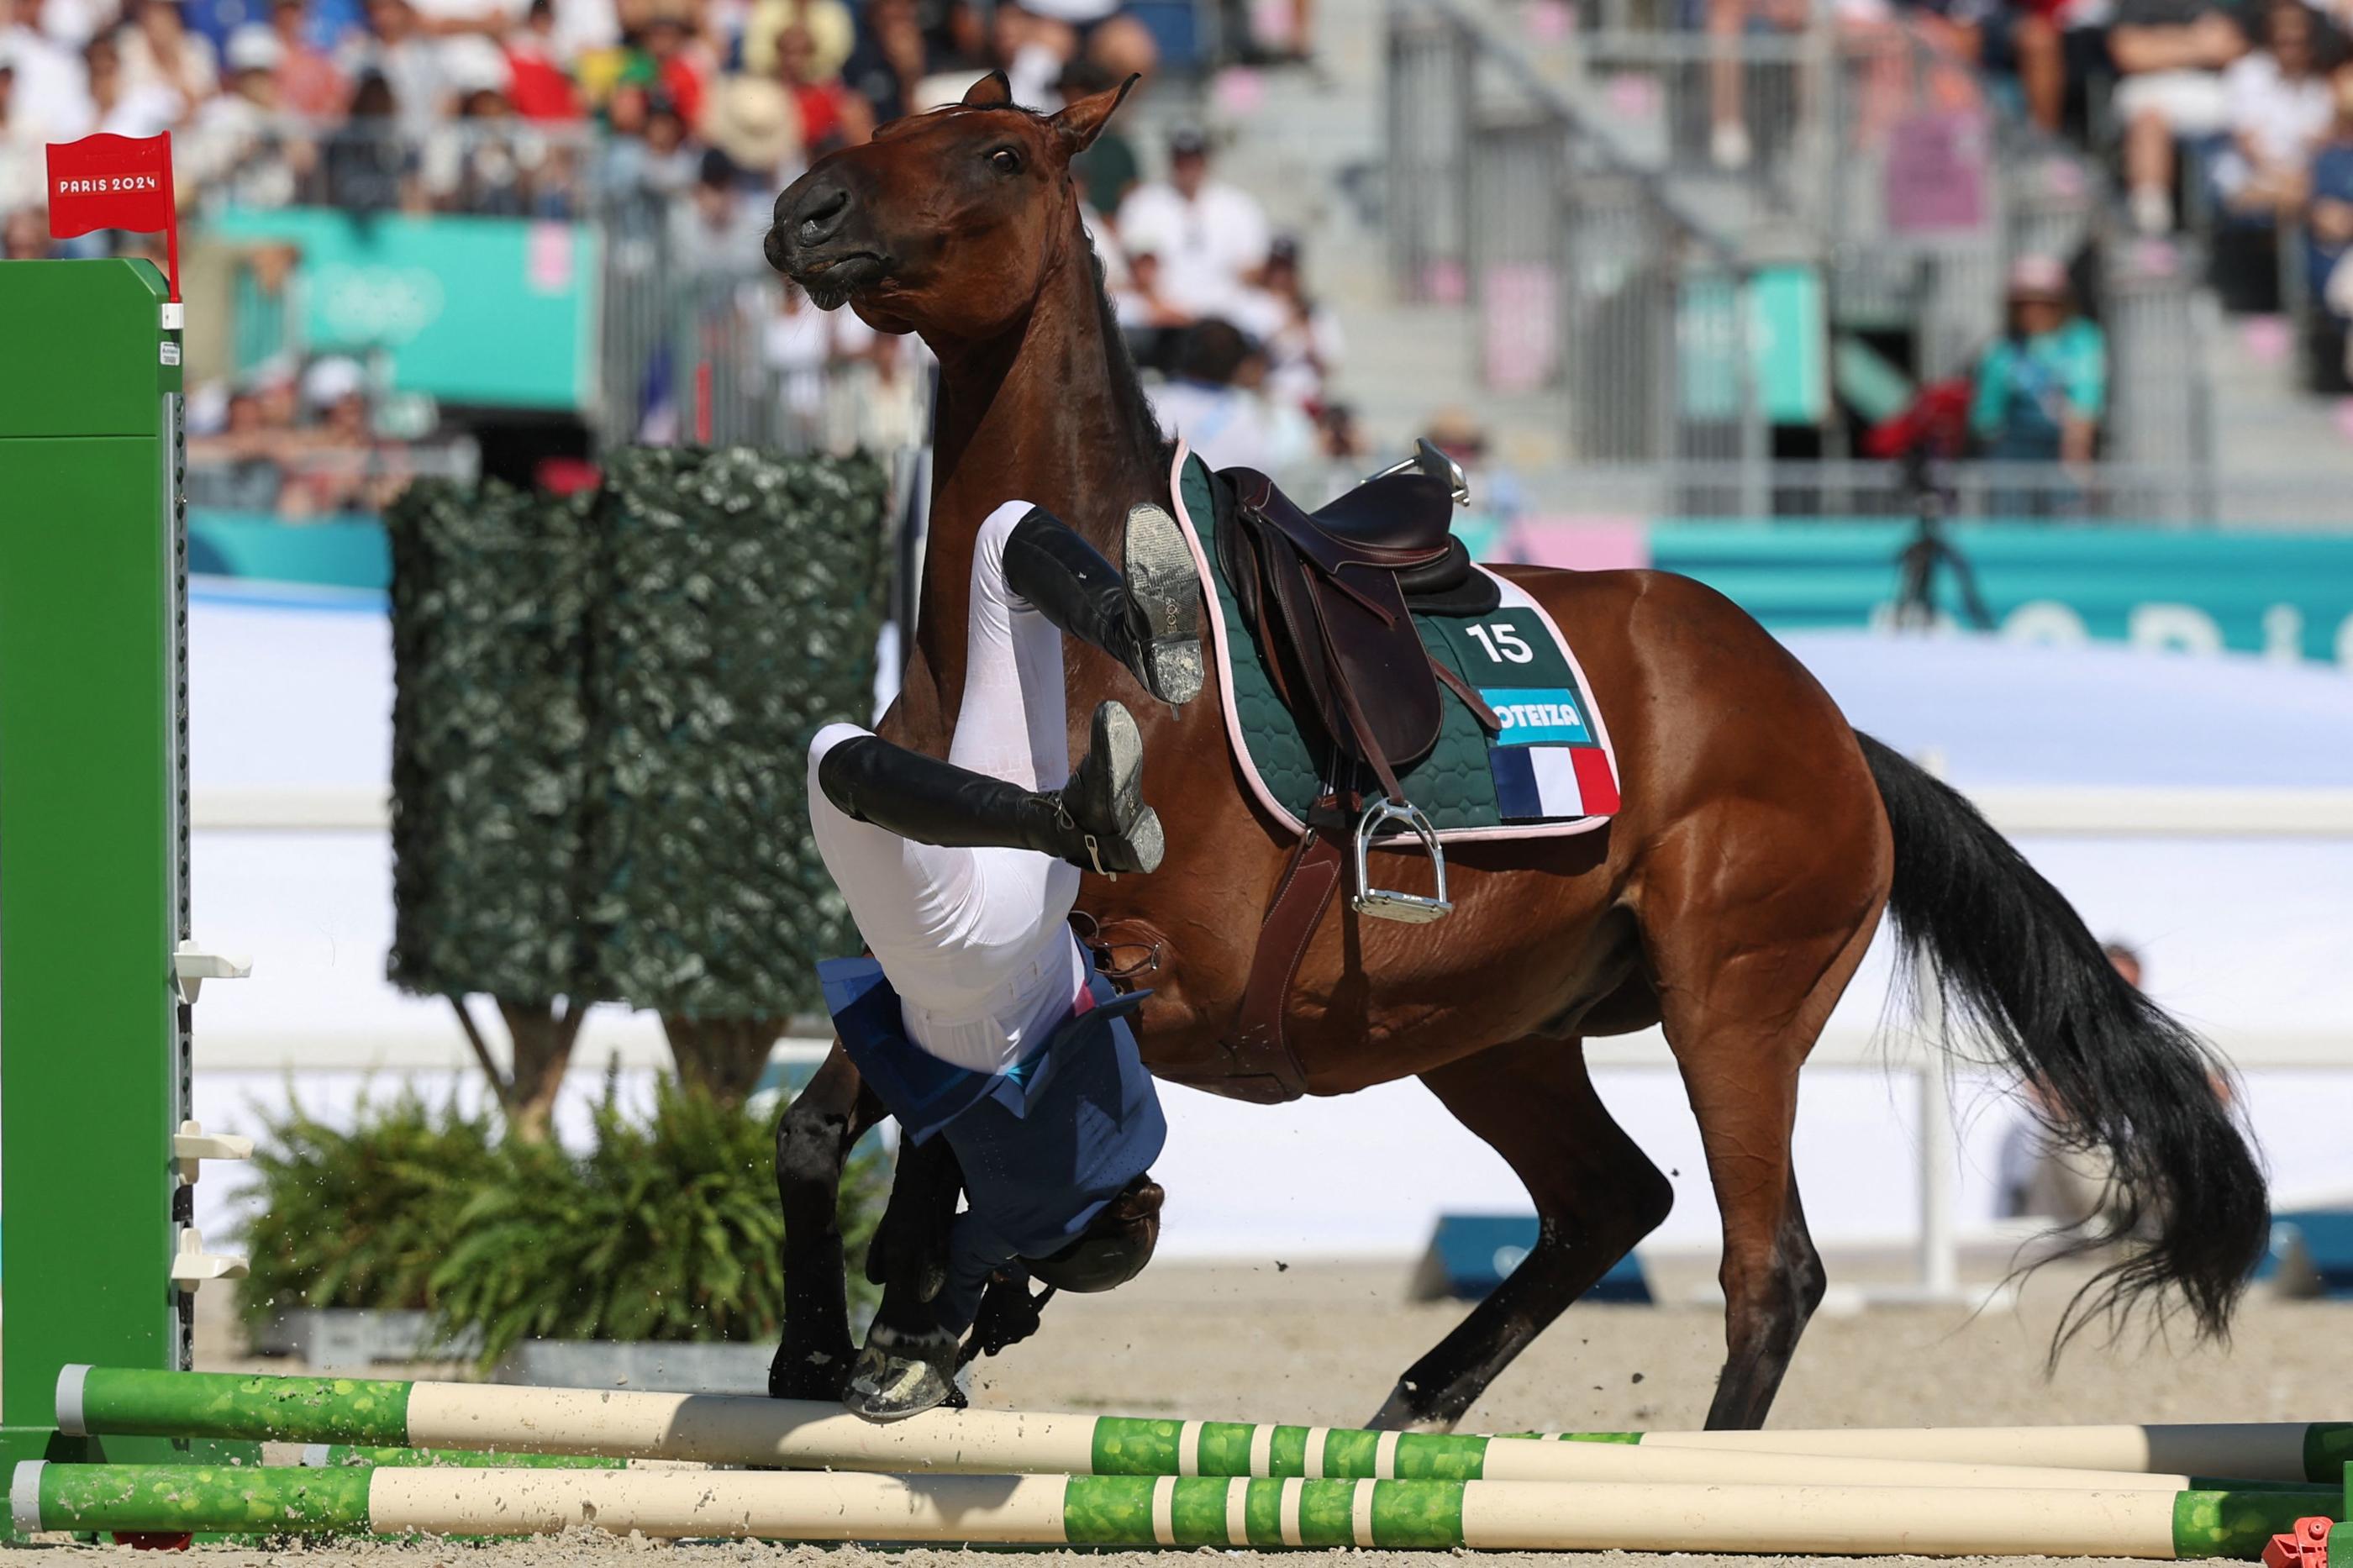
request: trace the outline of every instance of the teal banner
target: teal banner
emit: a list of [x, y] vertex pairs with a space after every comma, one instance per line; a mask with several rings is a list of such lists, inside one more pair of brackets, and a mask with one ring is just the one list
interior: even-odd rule
[[[1747, 294], [1748, 359], [1767, 421], [1776, 424], [1815, 424], [1825, 416], [1828, 339], [1820, 277], [1808, 267], [1762, 268], [1751, 278]], [[1697, 420], [1729, 420], [1738, 416], [1740, 390], [1734, 346], [1739, 329], [1738, 294], [1731, 279], [1702, 277], [1688, 284], [1678, 301], [1677, 337], [1683, 415]]]
[[[2057, 525], [2007, 523], [1951, 526], [1946, 537], [1975, 571], [1978, 587], [2001, 632], [2015, 639], [2053, 642], [2112, 640], [2191, 651], [2235, 651], [2353, 665], [2353, 536], [2227, 530], [2194, 531], [2122, 522]], [[1914, 536], [1910, 522], [1654, 523], [1650, 530], [1651, 564], [1698, 578], [1735, 599], [1775, 629], [1862, 626], [1885, 620], [1898, 590], [1897, 556]], [[1949, 571], [1936, 579], [1938, 609], [1957, 619], [1960, 599]]]
[[387, 590], [389, 584], [389, 558], [382, 524], [372, 516], [291, 524], [266, 515], [191, 508], [187, 521], [189, 570], [192, 574], [327, 589]]
[[582, 411], [593, 403], [598, 255], [594, 231], [582, 224], [459, 216], [353, 215], [334, 210], [294, 208], [280, 210], [229, 210], [209, 223], [210, 232], [233, 238], [282, 240], [301, 249], [301, 334], [311, 352], [388, 353], [393, 387], [456, 404], [529, 409]]

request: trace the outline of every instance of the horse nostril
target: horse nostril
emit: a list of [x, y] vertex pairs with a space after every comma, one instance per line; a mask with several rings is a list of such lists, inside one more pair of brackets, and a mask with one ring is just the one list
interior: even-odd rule
[[850, 205], [850, 194], [845, 186], [837, 185], [814, 192], [804, 205], [797, 225], [797, 237], [802, 245], [818, 245], [841, 228]]

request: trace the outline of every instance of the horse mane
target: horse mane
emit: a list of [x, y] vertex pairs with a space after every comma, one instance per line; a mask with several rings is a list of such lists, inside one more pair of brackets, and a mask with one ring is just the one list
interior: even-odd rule
[[1113, 404], [1136, 451], [1149, 458], [1155, 472], [1165, 475], [1175, 447], [1161, 429], [1145, 389], [1108, 289], [1104, 266], [1092, 237], [1082, 222], [1081, 231], [1093, 276], [1101, 333], [1104, 342]]

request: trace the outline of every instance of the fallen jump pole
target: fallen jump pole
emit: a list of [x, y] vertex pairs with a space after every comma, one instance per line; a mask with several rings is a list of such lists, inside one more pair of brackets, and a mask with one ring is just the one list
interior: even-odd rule
[[1947, 1489], [1845, 1487], [1545, 1485], [1536, 1483], [1059, 1476], [922, 1476], [723, 1471], [398, 1468], [294, 1468], [81, 1465], [25, 1461], [11, 1478], [11, 1510], [18, 1531], [353, 1532], [476, 1536], [549, 1533], [585, 1526], [651, 1536], [1030, 1545], [1332, 1547], [1453, 1550], [1610, 1550], [1799, 1554], [2057, 1555], [2252, 1561], [2315, 1506], [2310, 1494]]
[[58, 1423], [69, 1434], [222, 1436], [308, 1444], [660, 1458], [712, 1464], [900, 1472], [1587, 1482], [1649, 1485], [1723, 1483], [2174, 1492], [2229, 1489], [2242, 1483], [2190, 1477], [1755, 1454], [1165, 1419], [943, 1409], [884, 1426], [864, 1422], [828, 1404], [739, 1396], [68, 1367], [58, 1379]]
[[2353, 1458], [2353, 1422], [2113, 1426], [1552, 1434], [1535, 1435], [1550, 1440], [1705, 1451], [1715, 1454], [1783, 1454], [2122, 1471], [2230, 1476], [2257, 1481], [2336, 1483]]

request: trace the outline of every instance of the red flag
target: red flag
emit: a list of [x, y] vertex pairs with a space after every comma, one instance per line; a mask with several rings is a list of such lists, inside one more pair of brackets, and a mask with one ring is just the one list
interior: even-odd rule
[[57, 238], [71, 238], [100, 228], [165, 234], [172, 300], [178, 300], [176, 210], [169, 133], [137, 139], [98, 133], [72, 142], [49, 144], [47, 149], [50, 235]]

